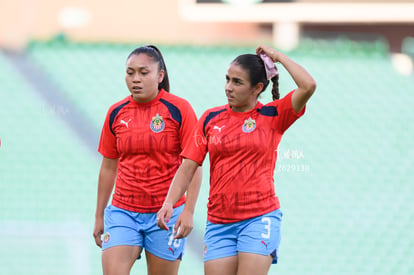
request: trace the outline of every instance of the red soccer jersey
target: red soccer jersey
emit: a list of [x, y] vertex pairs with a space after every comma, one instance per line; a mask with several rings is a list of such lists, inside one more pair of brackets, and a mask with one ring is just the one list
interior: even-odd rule
[[264, 105], [259, 102], [253, 110], [241, 113], [232, 111], [229, 105], [213, 108], [205, 112], [200, 119], [195, 130], [193, 142], [189, 142], [183, 151], [182, 156], [202, 164], [207, 152], [209, 153], [210, 163], [210, 191], [208, 205], [208, 221], [215, 223], [229, 223], [236, 222], [261, 215], [280, 208], [278, 197], [275, 195], [274, 182], [274, 173], [277, 156], [277, 149], [283, 133], [297, 119], [304, 114], [305, 108], [298, 114], [293, 109], [291, 101], [292, 92], [283, 98]]
[[[190, 138], [197, 119], [192, 107], [186, 100], [162, 90], [157, 97], [148, 103], [136, 103], [130, 95], [123, 100], [111, 106], [107, 114], [103, 127], [98, 151], [106, 158], [119, 158], [118, 170], [112, 204], [117, 207], [131, 211], [145, 213], [158, 212], [165, 198], [172, 180], [182, 160], [180, 154], [185, 144]], [[182, 205], [185, 201], [184, 195], [174, 206]]]

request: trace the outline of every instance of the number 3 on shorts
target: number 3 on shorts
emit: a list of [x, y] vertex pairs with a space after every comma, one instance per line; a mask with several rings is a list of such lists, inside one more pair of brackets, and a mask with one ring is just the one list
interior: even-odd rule
[[264, 227], [267, 231], [266, 235], [265, 233], [261, 233], [261, 237], [266, 239], [270, 238], [271, 228], [271, 219], [268, 217], [262, 217], [262, 222], [265, 224]]

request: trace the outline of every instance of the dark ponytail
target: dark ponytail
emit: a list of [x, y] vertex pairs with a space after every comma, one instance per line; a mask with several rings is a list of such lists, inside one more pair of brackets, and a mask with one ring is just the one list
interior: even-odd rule
[[279, 74], [275, 75], [272, 79], [271, 77], [272, 84], [273, 83], [272, 89], [271, 93], [272, 91], [272, 96], [273, 100], [276, 100], [280, 98], [279, 87]]
[[[257, 84], [261, 82], [263, 83], [263, 88], [260, 94], [265, 91], [269, 83], [269, 81], [267, 78], [265, 67], [263, 60], [257, 55], [251, 54], [243, 54], [234, 59], [232, 63], [235, 63], [241, 66], [245, 70], [246, 70], [250, 78], [251, 86], [255, 86]], [[279, 75], [276, 75], [271, 79], [273, 84], [272, 91], [272, 96], [273, 100], [280, 99], [279, 88]]]
[[165, 91], [169, 92], [170, 88], [169, 79], [167, 69], [162, 55], [160, 51], [156, 46], [152, 45], [146, 45], [148, 46], [143, 46], [135, 49], [129, 54], [128, 59], [133, 55], [138, 55], [142, 53], [146, 54], [151, 57], [155, 59], [158, 62], [159, 66], [159, 71], [163, 70], [164, 72], [164, 77], [161, 83], [159, 83], [158, 87], [159, 91], [160, 89], [164, 89]]

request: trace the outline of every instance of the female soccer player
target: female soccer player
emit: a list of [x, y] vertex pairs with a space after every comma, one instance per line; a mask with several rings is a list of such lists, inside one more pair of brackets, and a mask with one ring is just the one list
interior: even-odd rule
[[[127, 58], [125, 81], [131, 95], [110, 107], [103, 126], [98, 150], [103, 156], [99, 176], [95, 225], [93, 234], [96, 244], [102, 248], [102, 265], [104, 274], [129, 274], [136, 259], [140, 258], [141, 252], [145, 249], [148, 273], [152, 275], [163, 274], [177, 274], [186, 239], [175, 240], [172, 230], [166, 231], [159, 228], [156, 221], [156, 213], [161, 208], [173, 177], [181, 163], [180, 154], [186, 142], [190, 140], [192, 131], [197, 121], [194, 111], [187, 101], [169, 93], [169, 78], [162, 54], [154, 45], [136, 48]], [[166, 226], [180, 228], [182, 232], [190, 232], [193, 225], [193, 213], [201, 179], [201, 169], [195, 173], [188, 191], [187, 203], [185, 196], [178, 198], [174, 204], [171, 217]], [[107, 205], [115, 183], [115, 189], [111, 204]]]
[[[184, 159], [175, 176], [163, 206], [158, 213], [158, 224], [161, 228], [168, 229], [165, 221], [170, 219], [173, 213], [172, 206], [185, 191], [196, 170], [202, 163], [208, 151], [210, 160], [210, 190], [208, 206], [208, 218], [204, 240], [204, 266], [206, 275], [256, 274], [267, 274], [272, 263], [277, 263], [277, 252], [280, 240], [280, 227], [282, 215], [278, 198], [275, 194], [273, 176], [277, 155], [277, 148], [283, 134], [305, 111], [305, 105], [316, 89], [315, 81], [305, 69], [283, 54], [267, 46], [259, 46], [256, 50], [257, 55], [249, 54], [238, 56], [229, 66], [226, 77], [225, 93], [228, 100], [227, 105], [209, 109], [203, 114], [196, 127], [193, 142], [189, 142], [182, 153]], [[279, 62], [284, 66], [298, 87], [279, 100], [278, 75], [274, 62]], [[258, 101], [258, 97], [267, 87], [271, 78], [273, 84], [272, 93], [274, 101], [264, 105]], [[179, 232], [176, 238], [181, 237]]]

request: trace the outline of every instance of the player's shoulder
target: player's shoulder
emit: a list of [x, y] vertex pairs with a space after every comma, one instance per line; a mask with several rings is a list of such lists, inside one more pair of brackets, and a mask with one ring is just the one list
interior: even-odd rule
[[108, 112], [110, 112], [110, 113], [127, 105], [130, 103], [130, 96], [128, 96], [123, 99], [118, 101], [110, 106]]
[[204, 113], [207, 114], [213, 113], [226, 111], [227, 109], [227, 105], [220, 105], [222, 106], [218, 106], [207, 109]]
[[294, 90], [284, 96], [278, 99], [272, 101], [262, 106], [261, 105], [260, 112], [261, 114], [273, 116], [277, 115], [278, 111], [276, 110], [279, 110], [289, 108], [292, 106], [291, 100]]
[[168, 92], [164, 92], [161, 98], [162, 99], [168, 101], [168, 102], [177, 106], [182, 106], [184, 107], [191, 106], [191, 105], [188, 100], [182, 97]]
[[209, 120], [210, 120], [214, 117], [215, 117], [221, 113], [225, 112], [227, 109], [227, 105], [221, 105], [223, 106], [218, 106], [210, 108], [205, 111], [202, 116], [202, 119]]
[[265, 105], [266, 106], [273, 106], [285, 104], [289, 104], [291, 101], [292, 96], [295, 90], [292, 90], [284, 96], [280, 98], [270, 102]]

